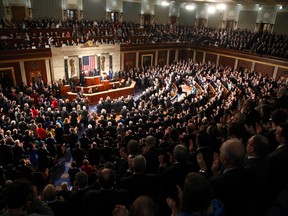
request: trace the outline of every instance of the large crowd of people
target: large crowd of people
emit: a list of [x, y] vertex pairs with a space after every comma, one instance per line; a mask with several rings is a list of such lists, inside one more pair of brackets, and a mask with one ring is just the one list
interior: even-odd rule
[[[42, 19], [26, 19], [17, 26], [3, 22], [2, 27], [8, 28], [15, 27], [18, 31], [11, 31], [11, 34], [2, 35], [1, 49], [20, 49], [43, 48], [80, 45], [88, 41], [98, 44], [136, 44], [180, 42], [185, 43], [192, 43], [251, 52], [258, 54], [284, 58], [288, 58], [287, 35], [263, 31], [255, 31], [244, 29], [228, 29], [212, 27], [180, 25], [158, 24], [148, 25], [144, 27], [137, 23], [133, 22], [115, 22], [107, 20], [100, 21], [86, 20], [70, 20], [64, 21], [44, 18]], [[13, 39], [14, 44], [8, 43], [9, 39]]]
[[[125, 75], [136, 82], [141, 92], [133, 97], [115, 99], [105, 98], [101, 99], [95, 109], [84, 96], [79, 96], [72, 101], [59, 97], [57, 83], [50, 85], [44, 83], [1, 89], [0, 98], [1, 117], [0, 122], [0, 140], [1, 188], [0, 205], [3, 215], [23, 214], [62, 215], [66, 214], [81, 215], [241, 215], [274, 215], [275, 210], [285, 215], [288, 209], [285, 200], [288, 177], [288, 131], [287, 114], [288, 106], [287, 83], [283, 80], [278, 80], [252, 72], [235, 71], [227, 67], [189, 61], [180, 61], [161, 67], [135, 68]], [[54, 171], [59, 169], [61, 159], [71, 154], [72, 159], [71, 166], [68, 171], [70, 181], [62, 184], [59, 190], [54, 184]], [[190, 86], [189, 91], [183, 91], [184, 86]], [[113, 109], [120, 106], [119, 111]]]

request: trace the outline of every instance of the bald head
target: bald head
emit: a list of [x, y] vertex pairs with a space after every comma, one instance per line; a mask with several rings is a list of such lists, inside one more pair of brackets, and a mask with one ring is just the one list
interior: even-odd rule
[[245, 156], [245, 150], [244, 146], [240, 140], [235, 138], [227, 140], [223, 143], [220, 149], [220, 158], [222, 163], [225, 168], [231, 168], [235, 167], [240, 166], [243, 164]]

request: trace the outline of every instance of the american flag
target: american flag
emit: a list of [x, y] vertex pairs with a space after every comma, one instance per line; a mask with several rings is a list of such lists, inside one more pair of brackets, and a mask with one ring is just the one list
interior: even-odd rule
[[96, 63], [94, 54], [93, 56], [83, 56], [82, 61], [83, 59], [82, 64], [82, 71], [85, 70], [89, 71], [95, 68], [95, 63]]

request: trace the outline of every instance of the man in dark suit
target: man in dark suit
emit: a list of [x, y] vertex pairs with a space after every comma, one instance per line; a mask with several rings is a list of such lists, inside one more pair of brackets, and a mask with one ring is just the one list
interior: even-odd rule
[[88, 184], [88, 175], [83, 171], [79, 172], [78, 172], [75, 177], [75, 181], [76, 191], [73, 192], [70, 196], [68, 200], [69, 212], [68, 210], [69, 215], [88, 215], [88, 210], [84, 203], [83, 199], [86, 192], [89, 191]]
[[253, 197], [252, 201], [250, 205], [249, 215], [264, 215], [269, 205], [269, 196], [267, 188], [268, 188], [268, 179], [269, 171], [268, 173], [269, 168], [268, 163], [265, 157], [269, 154], [270, 146], [269, 140], [265, 136], [257, 134], [248, 139], [246, 147], [246, 151], [247, 157], [244, 163], [244, 166], [253, 180], [255, 180], [250, 183], [254, 184], [253, 191]]
[[141, 155], [137, 155], [132, 159], [132, 163], [130, 167], [133, 171], [133, 174], [130, 176], [121, 178], [120, 180], [120, 184], [123, 188], [127, 190], [131, 196], [132, 201], [133, 201], [138, 197], [142, 195], [146, 195], [151, 197], [155, 199], [157, 198], [159, 194], [160, 182], [158, 176], [154, 174], [147, 174], [145, 173], [146, 167], [146, 161], [145, 157]]
[[[224, 204], [226, 210], [227, 216], [233, 215], [234, 216], [240, 216], [247, 215], [247, 213], [251, 199], [251, 194], [253, 190], [253, 184], [248, 174], [245, 170], [243, 166], [245, 155], [245, 150], [244, 146], [240, 140], [236, 138], [233, 138], [228, 140], [223, 143], [220, 149], [220, 156], [215, 153], [214, 156], [214, 161], [212, 167], [212, 172], [214, 173], [214, 177], [210, 178], [210, 180], [214, 192], [215, 198], [222, 200]], [[224, 169], [223, 174], [219, 174], [220, 162]]]
[[122, 189], [114, 189], [114, 185], [116, 178], [116, 173], [112, 169], [104, 168], [99, 173], [98, 178], [98, 182], [101, 190], [92, 190], [87, 192], [84, 197], [84, 202], [87, 207], [90, 216], [98, 215], [113, 216], [113, 211], [116, 205], [122, 205], [127, 207], [130, 203], [129, 195], [127, 191]]
[[268, 157], [268, 161], [270, 166], [269, 183], [269, 195], [273, 203], [277, 197], [284, 189], [287, 184], [288, 180], [288, 165], [287, 167], [288, 161], [288, 122], [283, 122], [278, 125], [275, 132], [276, 138], [280, 145], [276, 148], [276, 150], [269, 154]]
[[186, 147], [183, 145], [179, 144], [174, 147], [173, 152], [174, 163], [169, 167], [164, 170], [162, 175], [161, 178], [162, 188], [161, 199], [161, 203], [162, 211], [164, 211], [166, 216], [167, 213], [171, 215], [171, 210], [167, 207], [166, 202], [166, 198], [170, 197], [170, 198], [174, 199], [178, 204], [179, 202], [177, 186], [177, 185], [181, 187], [183, 189], [184, 184], [187, 174], [191, 172], [192, 170], [191, 163], [190, 165], [187, 161], [188, 155], [188, 151]]
[[159, 160], [158, 158], [160, 154], [160, 150], [159, 149], [155, 147], [155, 140], [153, 136], [147, 136], [145, 139], [145, 152], [144, 157], [145, 157], [147, 162], [147, 166], [146, 169], [147, 173], [151, 173], [156, 174], [158, 173], [159, 164]]

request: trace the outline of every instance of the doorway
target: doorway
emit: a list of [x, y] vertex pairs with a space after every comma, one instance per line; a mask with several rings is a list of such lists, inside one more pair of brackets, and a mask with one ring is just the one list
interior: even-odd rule
[[23, 6], [11, 6], [11, 9], [14, 22], [17, 23], [17, 24], [22, 22], [26, 17], [26, 8]]
[[234, 29], [234, 25], [235, 21], [233, 20], [226, 20], [226, 24], [225, 28], [228, 29]]
[[77, 16], [78, 18], [77, 13], [78, 11], [74, 9], [75, 10], [71, 9], [68, 9], [67, 12], [67, 18], [70, 20], [77, 20]]
[[271, 25], [268, 23], [260, 23], [259, 27], [259, 31], [262, 32], [266, 32], [264, 31], [270, 32], [271, 30]]
[[16, 83], [14, 69], [13, 67], [9, 67], [5, 68], [0, 68], [0, 83], [2, 87], [2, 89], [14, 87], [16, 86]]

